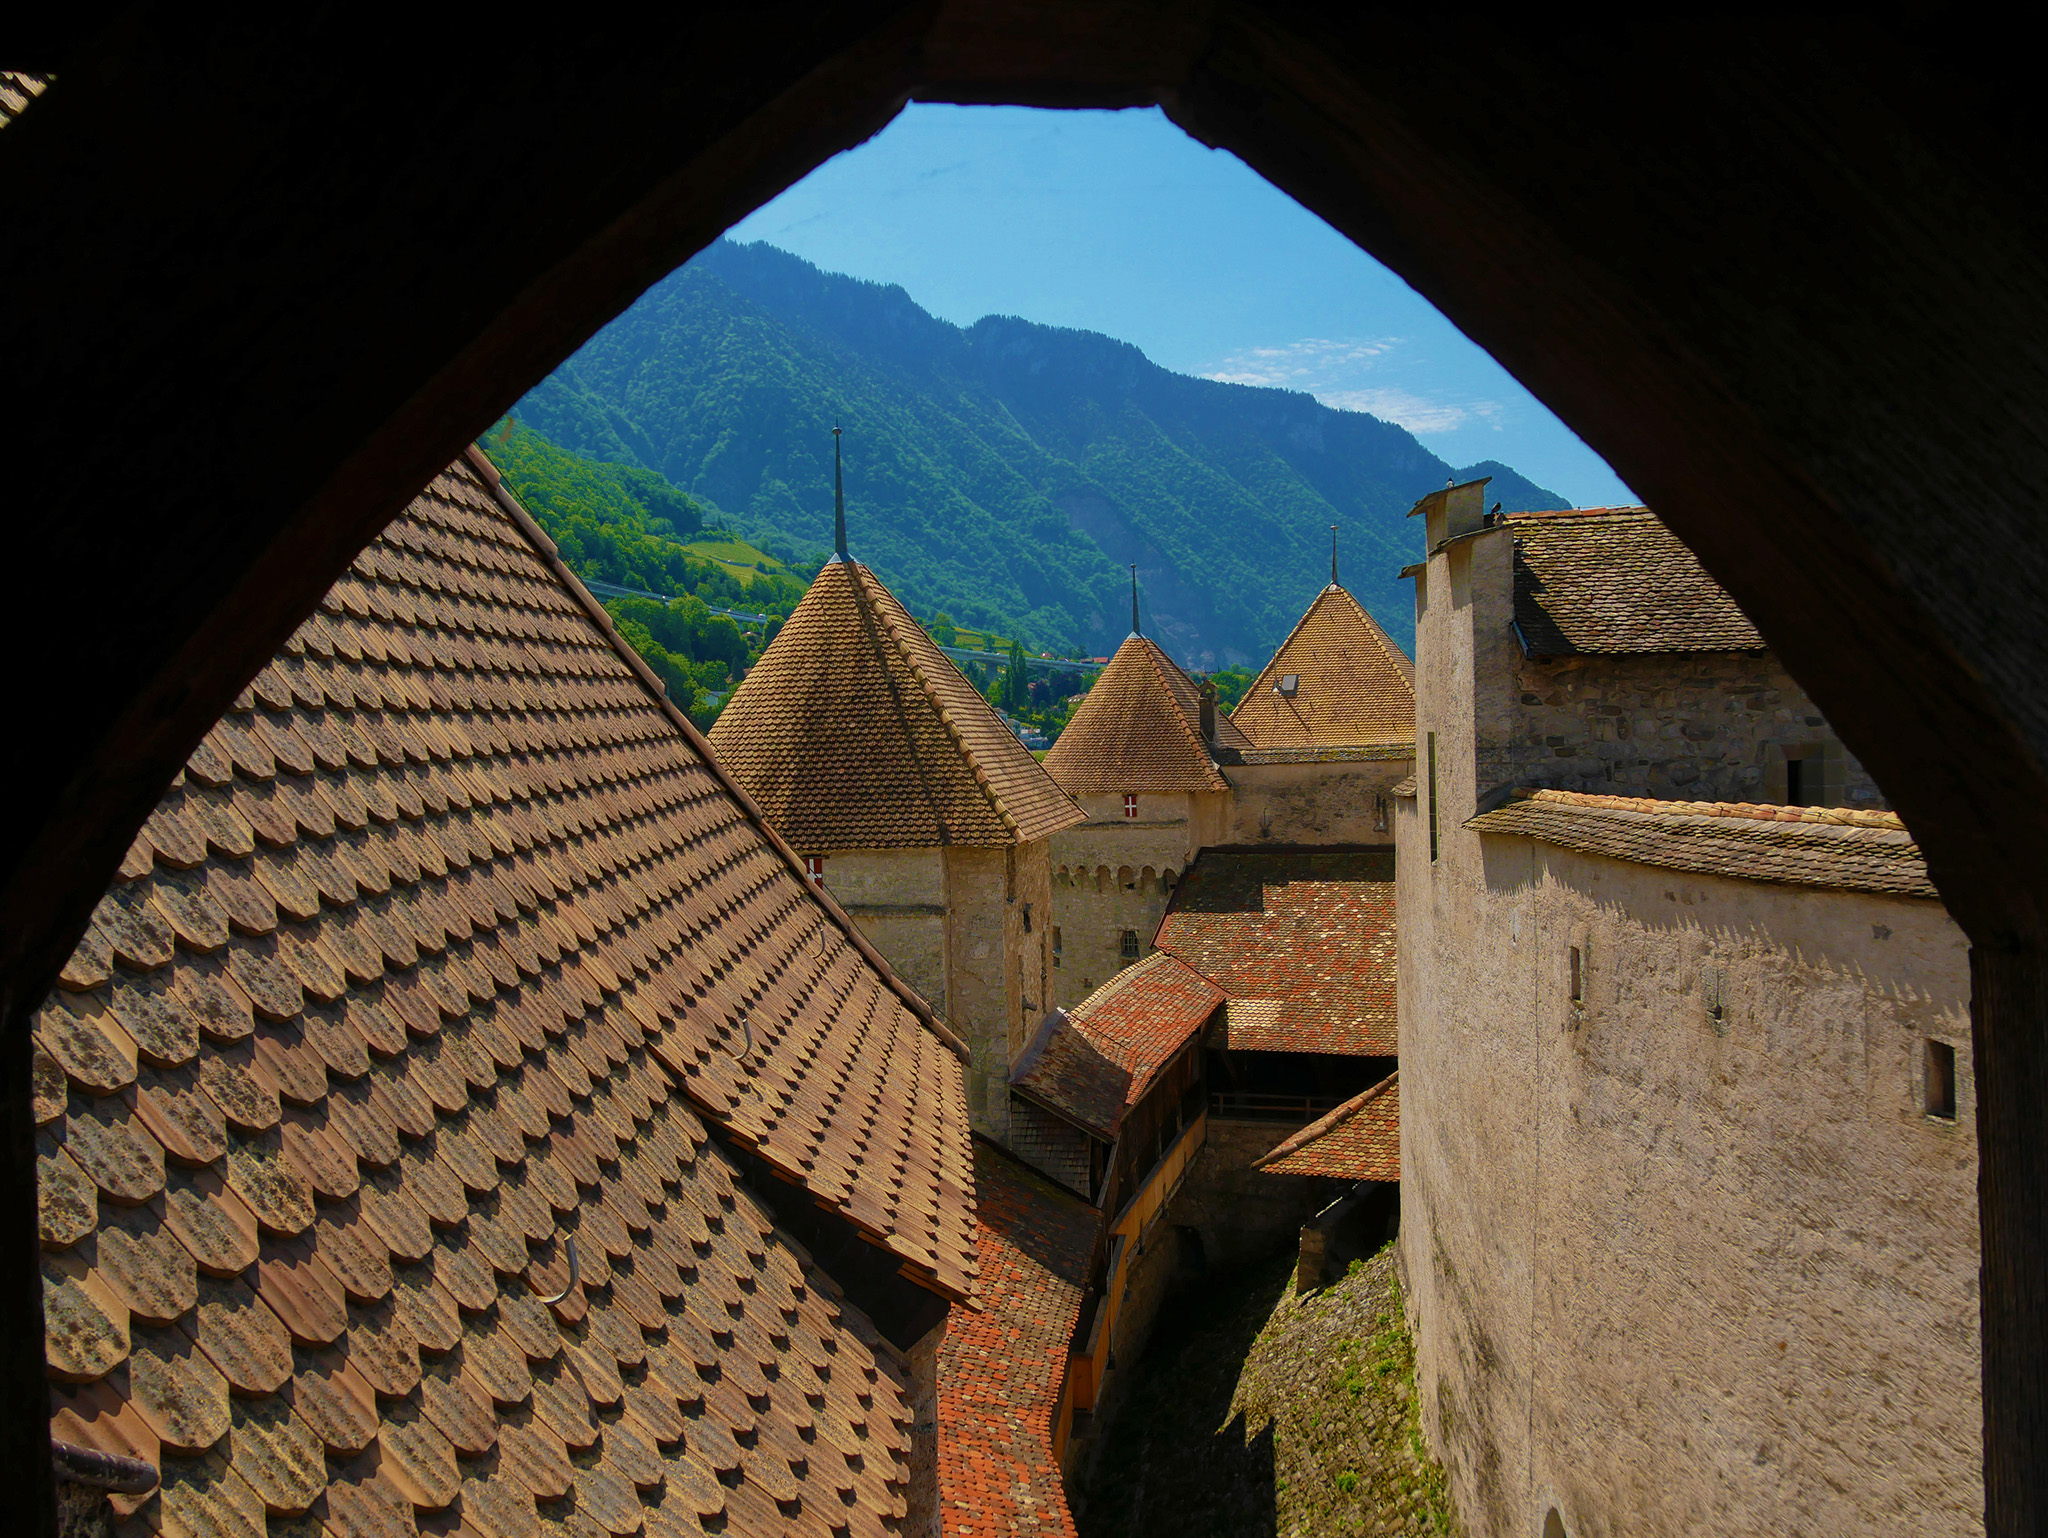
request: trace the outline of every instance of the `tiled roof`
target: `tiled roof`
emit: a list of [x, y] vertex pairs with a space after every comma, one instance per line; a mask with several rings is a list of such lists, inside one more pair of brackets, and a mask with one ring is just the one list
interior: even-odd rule
[[1418, 793], [1417, 776], [1409, 775], [1392, 787], [1391, 794], [1397, 797], [1405, 799], [1415, 799]]
[[[1345, 589], [1333, 583], [1321, 591], [1233, 713], [1232, 719], [1258, 747], [1267, 749], [1414, 742], [1415, 722], [1412, 661]], [[1280, 683], [1291, 674], [1299, 681], [1292, 696], [1279, 693]]]
[[1706, 874], [1796, 885], [1862, 890], [1928, 898], [1938, 897], [1916, 843], [1895, 814], [1877, 811], [1655, 800], [1525, 788], [1500, 807], [1473, 817], [1465, 825], [1482, 833], [1513, 835], [1622, 860]]
[[1393, 1182], [1399, 1180], [1399, 1098], [1398, 1073], [1365, 1090], [1255, 1160], [1253, 1167], [1271, 1173]]
[[957, 1307], [950, 1312], [939, 1354], [939, 1497], [942, 1533], [968, 1538], [1015, 1534], [1074, 1534], [1052, 1442], [1055, 1416], [1100, 1224], [1097, 1210], [1038, 1176], [1001, 1150], [977, 1139], [975, 1153], [981, 1291], [980, 1308]]
[[196, 750], [139, 835], [37, 1023], [34, 1085], [54, 1435], [162, 1464], [162, 1485], [135, 1513], [141, 1529], [262, 1536], [266, 1512], [292, 1534], [366, 1538], [412, 1531], [416, 1514], [485, 1534], [683, 1532], [722, 1510], [729, 1531], [766, 1535], [842, 1522], [875, 1534], [904, 1509], [910, 1411], [897, 1359], [746, 1187], [711, 1122], [955, 1297], [969, 1290], [974, 1264], [971, 1155], [960, 1061], [839, 930], [789, 854], [758, 825], [521, 512], [497, 500], [482, 460], [450, 467], [375, 540]]
[[1232, 1001], [1226, 1013], [1229, 1047], [1234, 1050], [1291, 1051], [1386, 1057], [1397, 1052], [1394, 859], [1387, 851], [1267, 850], [1225, 847], [1202, 850], [1176, 889], [1154, 942], [1224, 988]]
[[[1091, 687], [1044, 761], [1045, 768], [1068, 794], [1132, 793], [1165, 794], [1229, 789], [1201, 735], [1199, 688], [1149, 637], [1129, 636]], [[1250, 747], [1250, 741], [1219, 712], [1217, 722], [1218, 746], [1225, 749]]]
[[1706, 573], [1690, 550], [1645, 507], [1514, 514], [1506, 520], [1515, 542], [1514, 577], [1515, 622], [1528, 653], [1542, 657], [1586, 653], [1653, 653], [1754, 650], [1766, 644], [1729, 594]]
[[1053, 1011], [1012, 1071], [1011, 1085], [1106, 1141], [1113, 1139], [1125, 1113], [1141, 1099], [1157, 1073], [1203, 1026], [1226, 996], [1214, 983], [1169, 954], [1157, 951], [1111, 978], [1069, 1012]]
[[24, 112], [30, 104], [48, 88], [49, 78], [41, 75], [16, 71], [0, 70], [0, 128], [4, 128]]
[[723, 764], [791, 844], [806, 854], [862, 849], [955, 846], [999, 847], [1039, 839], [1084, 817], [1002, 720], [872, 572], [855, 562], [833, 561], [822, 570], [789, 620], [725, 706], [709, 737]]

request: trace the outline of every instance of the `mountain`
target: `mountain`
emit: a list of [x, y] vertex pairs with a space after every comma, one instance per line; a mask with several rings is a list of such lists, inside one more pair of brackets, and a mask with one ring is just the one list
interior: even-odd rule
[[[1331, 410], [1304, 394], [1178, 376], [1110, 337], [991, 315], [963, 329], [925, 313], [902, 289], [834, 275], [768, 245], [718, 242], [654, 288], [518, 403], [517, 419], [573, 453], [655, 471], [785, 560], [830, 549], [833, 423], [844, 426], [850, 545], [914, 611], [1023, 634], [1035, 649], [1108, 653], [1128, 631], [1128, 564], [1138, 564], [1144, 628], [1191, 668], [1263, 662], [1328, 577], [1329, 525], [1339, 524], [1343, 580], [1391, 634], [1412, 645], [1412, 595], [1394, 574], [1420, 550], [1406, 509], [1456, 473], [1403, 429], [1361, 413]], [[1488, 495], [1514, 509], [1569, 504], [1501, 466]]]

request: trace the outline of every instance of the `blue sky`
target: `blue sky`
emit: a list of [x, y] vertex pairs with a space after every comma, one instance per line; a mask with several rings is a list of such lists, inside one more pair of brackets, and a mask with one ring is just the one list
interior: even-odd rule
[[1227, 153], [1200, 146], [1155, 111], [1101, 112], [912, 105], [876, 138], [832, 160], [730, 231], [735, 240], [764, 240], [833, 271], [900, 285], [926, 310], [963, 326], [990, 312], [1101, 332], [1135, 344], [1157, 363], [1182, 373], [1304, 390], [1330, 405], [1398, 421], [1454, 466], [1496, 458], [1581, 507], [1637, 500], [1589, 447], [1399, 278]]

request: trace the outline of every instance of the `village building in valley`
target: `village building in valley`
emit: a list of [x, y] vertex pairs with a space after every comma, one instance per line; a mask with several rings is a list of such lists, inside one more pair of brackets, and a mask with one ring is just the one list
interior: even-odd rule
[[[1488, 517], [1480, 482], [1423, 499], [1428, 555], [1417, 566], [1419, 771], [1400, 804], [1398, 831], [1401, 1241], [1426, 1435], [1447, 1466], [1460, 1516], [1475, 1535], [1734, 1532], [1981, 1533], [1977, 1184], [1968, 945], [1939, 900], [1912, 837], [1729, 598], [1647, 509]], [[1335, 1129], [1304, 1136], [1273, 1168], [1333, 1140]]]

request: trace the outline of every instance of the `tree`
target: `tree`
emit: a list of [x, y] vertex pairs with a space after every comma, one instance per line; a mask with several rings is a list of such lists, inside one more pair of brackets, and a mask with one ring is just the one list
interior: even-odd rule
[[1028, 667], [1021, 641], [1012, 640], [1006, 667], [1002, 682], [1001, 701], [1004, 708], [1013, 714], [1028, 708], [1030, 703], [1028, 689]]

